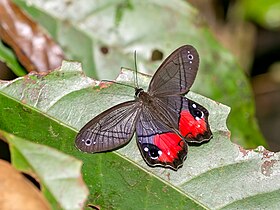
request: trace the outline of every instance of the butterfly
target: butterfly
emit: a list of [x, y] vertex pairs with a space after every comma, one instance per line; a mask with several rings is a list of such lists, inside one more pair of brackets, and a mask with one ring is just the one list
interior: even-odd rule
[[206, 108], [183, 96], [188, 92], [194, 81], [199, 67], [199, 57], [198, 53], [194, 47], [190, 45], [184, 45], [173, 52], [160, 66], [155, 73], [150, 82], [147, 92], [140, 88], [135, 88], [135, 100], [125, 102], [112, 107], [98, 115], [91, 120], [81, 129], [76, 137], [75, 143], [77, 148], [81, 151], [89, 153], [103, 152], [113, 150], [121, 147], [128, 143], [136, 132], [137, 145], [146, 163], [151, 166], [157, 166], [168, 167], [175, 170], [182, 166], [188, 152], [188, 142], [200, 143], [212, 139], [212, 133], [208, 121], [209, 114]]

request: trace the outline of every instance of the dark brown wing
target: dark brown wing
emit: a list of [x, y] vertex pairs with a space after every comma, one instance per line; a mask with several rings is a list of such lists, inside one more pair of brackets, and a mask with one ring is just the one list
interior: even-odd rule
[[106, 151], [118, 148], [128, 143], [132, 137], [135, 130], [135, 123], [141, 110], [141, 104], [136, 101], [129, 101], [117, 105], [105, 111], [94, 118], [85, 125], [79, 132], [76, 138], [75, 144], [78, 149], [84, 152], [93, 153], [99, 152]]
[[192, 85], [195, 79], [198, 70], [199, 64], [199, 57], [198, 53], [195, 48], [189, 45], [184, 45], [173, 52], [169, 57], [165, 59], [161, 66], [158, 68], [151, 81], [149, 86], [148, 91], [151, 95], [158, 96], [180, 94], [186, 93]]

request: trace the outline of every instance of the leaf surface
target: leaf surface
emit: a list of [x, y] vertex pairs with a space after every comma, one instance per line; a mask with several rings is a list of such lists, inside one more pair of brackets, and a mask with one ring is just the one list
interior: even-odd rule
[[[242, 206], [262, 208], [268, 205], [279, 206], [280, 172], [279, 153], [270, 152], [261, 147], [254, 150], [246, 150], [230, 141], [230, 133], [226, 126], [226, 120], [230, 110], [228, 107], [199, 95], [191, 92], [186, 96], [206, 107], [210, 113], [209, 120], [214, 137], [210, 142], [197, 146], [190, 146], [188, 155], [183, 167], [176, 172], [169, 169], [158, 168], [152, 168], [146, 165], [141, 156], [134, 139], [126, 146], [114, 152], [95, 154], [85, 154], [78, 151], [74, 146], [74, 141], [77, 130], [93, 117], [110, 107], [124, 101], [133, 99], [134, 89], [117, 84], [100, 83], [85, 76], [78, 63], [65, 63], [60, 69], [45, 75], [32, 74], [11, 82], [1, 83], [0, 108], [7, 111], [2, 112], [0, 128], [8, 132], [15, 133], [21, 137], [57, 148], [82, 160], [84, 164], [83, 169], [84, 178], [90, 190], [89, 203], [100, 206], [106, 209], [131, 209], [173, 209], [208, 208], [212, 209], [223, 208], [233, 209]], [[133, 80], [133, 71], [123, 70], [116, 81], [130, 84]], [[141, 86], [145, 88], [149, 84], [150, 77], [139, 73], [138, 78]], [[256, 202], [260, 198], [263, 202]], [[75, 128], [75, 132], [71, 127]]]

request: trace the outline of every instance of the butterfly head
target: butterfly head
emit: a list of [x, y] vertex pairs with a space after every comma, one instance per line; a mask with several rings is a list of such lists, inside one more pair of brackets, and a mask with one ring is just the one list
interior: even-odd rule
[[145, 91], [141, 88], [139, 88], [135, 87], [135, 97], [137, 97], [138, 98], [142, 92], [143, 92]]

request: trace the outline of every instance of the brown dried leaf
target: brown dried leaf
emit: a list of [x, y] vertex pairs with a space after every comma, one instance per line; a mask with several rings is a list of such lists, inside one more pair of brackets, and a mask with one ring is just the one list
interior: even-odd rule
[[64, 56], [62, 49], [52, 40], [50, 36], [46, 34], [38, 24], [32, 20], [16, 5], [9, 0], [0, 0], [0, 38], [12, 48], [15, 52], [19, 60], [24, 67], [29, 71], [36, 71], [41, 72], [56, 68], [60, 66]]
[[36, 209], [47, 210], [51, 209], [49, 205], [39, 190], [33, 185], [20, 173], [16, 170], [6, 161], [0, 160], [0, 200], [0, 210], [17, 209], [26, 209], [31, 210]]

